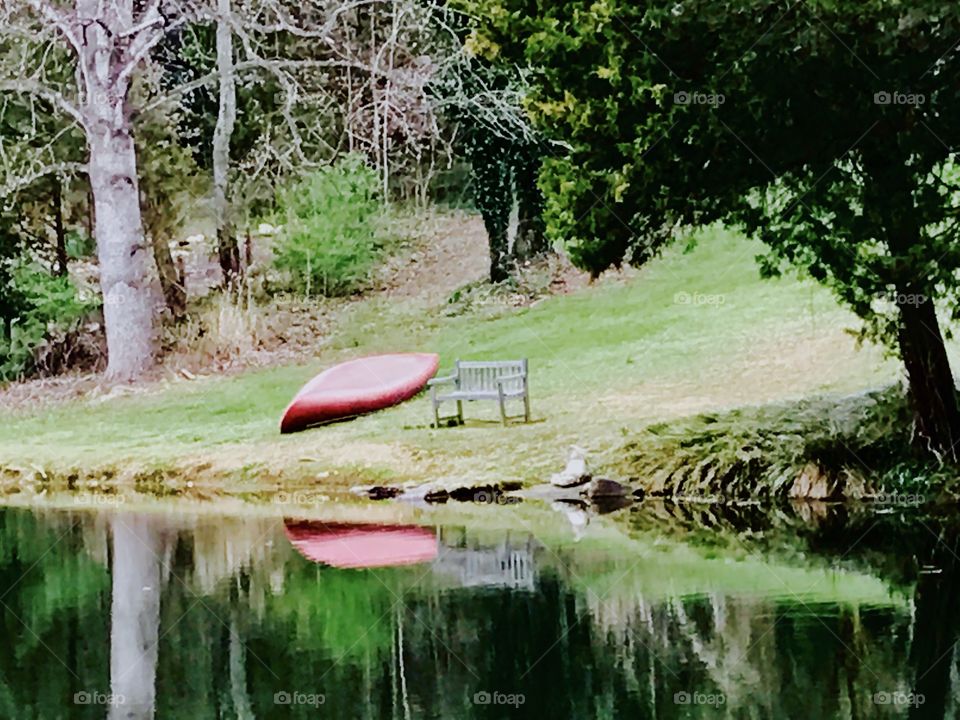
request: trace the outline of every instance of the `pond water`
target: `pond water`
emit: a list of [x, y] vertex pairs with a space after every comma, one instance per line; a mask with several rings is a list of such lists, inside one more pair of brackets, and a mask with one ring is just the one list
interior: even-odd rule
[[577, 508], [532, 508], [490, 508], [494, 523], [475, 513], [461, 523], [448, 515], [440, 525], [384, 525], [185, 513], [0, 510], [0, 610], [4, 642], [0, 658], [0, 718], [797, 718], [957, 717], [959, 695], [956, 525], [943, 519], [839, 510], [719, 515], [716, 510], [649, 505], [599, 518]]

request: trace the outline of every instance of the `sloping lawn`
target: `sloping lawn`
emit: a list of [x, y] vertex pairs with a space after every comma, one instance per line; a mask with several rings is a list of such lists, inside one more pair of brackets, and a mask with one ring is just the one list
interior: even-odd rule
[[[568, 444], [577, 443], [602, 456], [621, 441], [624, 433], [653, 421], [714, 409], [874, 387], [895, 377], [899, 369], [874, 347], [857, 348], [845, 329], [857, 323], [823, 289], [798, 279], [760, 280], [753, 258], [761, 248], [723, 230], [705, 230], [694, 252], [673, 251], [639, 272], [606, 279], [573, 294], [548, 298], [526, 309], [486, 308], [456, 316], [446, 306], [374, 296], [345, 312], [326, 354], [305, 365], [262, 370], [227, 378], [202, 378], [154, 387], [128, 397], [75, 402], [37, 413], [8, 416], [0, 428], [0, 467], [39, 467], [58, 472], [104, 468], [187, 468], [198, 475], [256, 478], [265, 475], [313, 477], [329, 471], [330, 482], [349, 483], [365, 478], [466, 480], [539, 479], [562, 463]], [[456, 358], [530, 358], [533, 424], [500, 428], [494, 404], [467, 406], [467, 427], [432, 429], [429, 402], [421, 397], [385, 412], [291, 436], [278, 435], [279, 414], [301, 384], [332, 362], [368, 353], [407, 350], [440, 352], [445, 367]]]

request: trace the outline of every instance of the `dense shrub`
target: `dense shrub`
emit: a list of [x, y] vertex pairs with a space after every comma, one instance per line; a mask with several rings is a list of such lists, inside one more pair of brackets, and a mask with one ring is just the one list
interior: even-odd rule
[[8, 309], [16, 311], [14, 316], [7, 317], [0, 327], [0, 380], [9, 380], [39, 371], [54, 372], [71, 365], [70, 358], [64, 357], [64, 353], [86, 352], [82, 343], [73, 342], [81, 323], [97, 308], [97, 302], [80, 298], [69, 277], [54, 277], [44, 268], [34, 263], [21, 263], [8, 268], [10, 286], [5, 289], [15, 305]]
[[381, 211], [377, 191], [377, 175], [358, 156], [349, 156], [335, 165], [319, 170], [282, 192], [279, 199], [283, 229], [275, 249], [275, 266], [281, 272], [284, 288], [305, 295], [345, 295], [360, 289], [368, 279], [380, 250], [377, 229]]

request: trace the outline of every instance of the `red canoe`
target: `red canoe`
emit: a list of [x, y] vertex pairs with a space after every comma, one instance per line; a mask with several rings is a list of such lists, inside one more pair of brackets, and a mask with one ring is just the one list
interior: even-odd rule
[[370, 356], [342, 363], [326, 370], [307, 383], [297, 394], [285, 411], [280, 424], [281, 433], [296, 432], [318, 424], [351, 417], [393, 406], [416, 395], [437, 371], [440, 358], [435, 354], [415, 354], [411, 353]]
[[438, 541], [433, 531], [419, 526], [406, 526], [286, 521], [285, 531], [291, 543], [299, 553], [309, 560], [339, 568], [369, 568], [413, 564], [434, 560], [438, 553]]

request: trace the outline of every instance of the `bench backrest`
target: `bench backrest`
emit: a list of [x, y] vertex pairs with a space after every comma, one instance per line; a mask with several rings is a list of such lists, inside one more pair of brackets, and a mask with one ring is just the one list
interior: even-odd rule
[[458, 388], [465, 391], [489, 391], [496, 392], [498, 388], [498, 378], [513, 375], [520, 375], [521, 377], [503, 382], [504, 391], [517, 391], [522, 390], [526, 387], [527, 367], [527, 359], [519, 360], [497, 361], [456, 361]]

